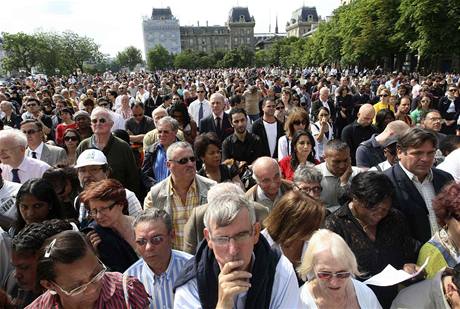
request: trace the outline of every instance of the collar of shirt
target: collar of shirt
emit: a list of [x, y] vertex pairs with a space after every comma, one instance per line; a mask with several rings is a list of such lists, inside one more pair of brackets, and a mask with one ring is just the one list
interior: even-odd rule
[[[169, 176], [168, 185], [168, 195], [172, 196], [177, 193], [174, 187], [173, 180], [171, 176]], [[196, 185], [196, 177], [194, 177], [194, 179], [187, 191], [187, 195], [190, 193], [196, 193], [197, 190]]]
[[212, 114], [214, 119], [215, 121], [218, 116], [222, 122], [223, 118], [223, 114], [225, 113], [222, 112], [218, 115], [213, 114], [215, 113]]
[[320, 164], [319, 163], [318, 168], [319, 168], [321, 172], [324, 177], [331, 177], [338, 178], [338, 177], [334, 175], [328, 170], [326, 162], [324, 162]]
[[103, 278], [102, 283], [102, 285], [100, 295], [98, 300], [97, 303], [104, 303], [108, 301], [115, 293], [119, 284], [115, 278], [112, 273], [106, 273]]
[[427, 175], [423, 181], [424, 182], [420, 182], [417, 176], [405, 168], [401, 162], [398, 163], [402, 169], [411, 181], [416, 182], [423, 183], [427, 181], [432, 182], [433, 180], [433, 174], [431, 168], [430, 169]]
[[[256, 190], [257, 197], [259, 201], [267, 200], [273, 202], [264, 192], [258, 184], [257, 188], [257, 192]], [[275, 200], [279, 198], [282, 194], [281, 191], [281, 187], [278, 191], [277, 198], [276, 196]]]
[[147, 264], [145, 260], [143, 260], [144, 267], [150, 271], [152, 276], [152, 283], [155, 284], [157, 280], [164, 278], [169, 281], [172, 279], [172, 274], [171, 276], [173, 266], [172, 266], [175, 259], [175, 256], [173, 250], [171, 250], [171, 254], [169, 264], [168, 262], [168, 266], [165, 272], [159, 275], [155, 274], [148, 264]]
[[44, 144], [42, 141], [37, 148], [34, 150], [32, 150], [29, 146], [27, 149], [28, 154], [26, 154], [30, 157], [32, 157], [32, 152], [36, 152], [37, 159], [40, 158], [41, 158], [42, 151], [43, 151]]

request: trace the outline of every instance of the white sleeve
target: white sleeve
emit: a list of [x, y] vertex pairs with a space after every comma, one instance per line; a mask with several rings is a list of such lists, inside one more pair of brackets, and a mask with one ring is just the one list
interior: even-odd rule
[[285, 134], [284, 136], [280, 137], [278, 141], [278, 161], [279, 161], [285, 157], [288, 156], [288, 147], [287, 138]]
[[276, 268], [276, 272], [273, 285], [270, 306], [271, 309], [280, 308], [297, 308], [299, 300], [299, 290], [297, 278], [292, 264], [283, 254]]
[[141, 211], [142, 213], [142, 208], [140, 203], [136, 196], [132, 191], [125, 189], [126, 191], [126, 197], [128, 204], [128, 210], [129, 216], [136, 217]]
[[174, 297], [174, 309], [178, 309], [191, 308], [197, 309], [202, 308], [198, 294], [198, 291], [196, 279], [192, 279], [185, 284], [177, 288]]

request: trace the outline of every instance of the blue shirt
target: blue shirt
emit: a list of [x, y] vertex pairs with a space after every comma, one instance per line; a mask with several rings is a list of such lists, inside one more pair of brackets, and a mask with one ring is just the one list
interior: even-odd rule
[[152, 299], [149, 309], [160, 309], [173, 308], [173, 301], [174, 297], [173, 292], [173, 287], [178, 276], [185, 262], [190, 259], [193, 255], [177, 250], [172, 250], [170, 262], [166, 271], [160, 275], [156, 275], [142, 258], [125, 271], [125, 273], [136, 278], [144, 284], [145, 289]]
[[163, 146], [160, 144], [158, 147], [155, 159], [153, 166], [155, 178], [156, 181], [159, 182], [163, 180], [169, 176], [169, 170], [167, 167], [167, 161], [166, 152]]

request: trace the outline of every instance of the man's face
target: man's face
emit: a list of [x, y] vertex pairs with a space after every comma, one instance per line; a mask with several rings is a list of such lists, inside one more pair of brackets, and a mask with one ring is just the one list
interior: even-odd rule
[[175, 236], [173, 231], [168, 231], [164, 222], [160, 218], [153, 221], [142, 222], [138, 224], [135, 229], [136, 247], [139, 253], [149, 266], [153, 269], [163, 267], [169, 263], [173, 241]]
[[29, 291], [34, 291], [35, 287], [37, 260], [37, 256], [34, 254], [22, 254], [18, 253], [13, 250], [11, 257], [12, 264], [15, 268], [15, 277], [17, 281], [19, 286], [23, 289]]
[[366, 127], [371, 125], [375, 114], [374, 110], [373, 109], [371, 110], [360, 112], [358, 114], [358, 122], [362, 127]]
[[198, 99], [201, 101], [204, 100], [205, 96], [205, 92], [203, 87], [198, 87], [196, 92], [197, 92]]
[[10, 105], [8, 104], [1, 104], [0, 107], [1, 111], [5, 113], [10, 113], [11, 111], [12, 110]]
[[10, 138], [5, 138], [0, 141], [0, 161], [5, 164], [9, 165], [13, 167], [17, 167], [23, 160], [25, 155], [25, 147], [18, 145], [14, 139]]
[[87, 166], [79, 167], [77, 170], [78, 176], [80, 183], [81, 187], [84, 188], [89, 184], [95, 182], [97, 182], [103, 180], [107, 178], [107, 174], [104, 170], [102, 165], [89, 165]]
[[237, 134], [242, 134], [246, 132], [247, 120], [247, 119], [243, 113], [237, 113], [232, 115], [232, 126]]
[[426, 116], [423, 124], [424, 126], [424, 128], [432, 130], [436, 132], [439, 132], [441, 128], [441, 122], [442, 118], [440, 114], [437, 112], [429, 112]]
[[316, 182], [297, 181], [299, 182], [294, 183], [294, 185], [293, 190], [298, 191], [300, 191], [318, 200], [320, 199], [320, 197], [322, 189], [321, 184], [317, 182]]
[[264, 115], [270, 116], [273, 117], [275, 113], [276, 109], [276, 107], [275, 102], [274, 102], [270, 100], [268, 101], [266, 101], [264, 106], [263, 109]]
[[[238, 269], [250, 271], [250, 264], [253, 250], [259, 239], [259, 234], [260, 228], [257, 222], [254, 226], [252, 226], [249, 217], [249, 211], [243, 207], [233, 221], [228, 225], [224, 227], [218, 227], [215, 223], [211, 222], [209, 229], [205, 228], [204, 234], [210, 248], [213, 252], [221, 270], [225, 265], [226, 263], [234, 261], [243, 261], [243, 265]], [[221, 237], [232, 237], [232, 238], [227, 244], [217, 240]], [[233, 237], [240, 236], [237, 241]]]
[[27, 137], [27, 141], [29, 146], [37, 146], [42, 142], [43, 132], [40, 130], [38, 128], [34, 123], [26, 123], [21, 126], [21, 130]]
[[327, 150], [325, 153], [325, 160], [327, 169], [334, 175], [338, 177], [342, 176], [351, 164], [351, 159], [349, 150], [344, 150], [340, 151], [334, 150]]
[[91, 123], [90, 118], [84, 116], [80, 116], [75, 119], [75, 120], [78, 126], [78, 128], [83, 128], [85, 129], [89, 127]]
[[210, 103], [211, 105], [211, 109], [214, 115], [220, 115], [223, 111], [224, 107], [224, 103], [221, 97], [219, 96], [213, 96]]
[[141, 107], [137, 106], [132, 109], [134, 120], [138, 123], [142, 121], [144, 115], [144, 111]]
[[167, 116], [167, 112], [165, 111], [157, 111], [152, 115], [153, 117], [153, 121], [154, 119], [155, 126], [158, 126], [158, 121], [162, 118]]
[[121, 84], [118, 88], [118, 94], [121, 95], [125, 94], [127, 93], [127, 89], [126, 86], [122, 85]]
[[162, 123], [158, 125], [157, 130], [158, 128], [159, 140], [160, 144], [164, 146], [165, 147], [167, 147], [173, 143], [176, 139], [176, 132], [172, 130], [171, 125], [170, 125], [166, 123]]
[[409, 147], [406, 152], [398, 148], [397, 152], [400, 163], [409, 171], [415, 175], [420, 178], [424, 178], [428, 173], [431, 167], [433, 166], [436, 149], [430, 141], [427, 141], [418, 147]]
[[257, 183], [265, 194], [272, 199], [276, 197], [279, 191], [281, 184], [281, 175], [279, 169], [279, 167], [273, 164], [268, 164], [262, 168], [258, 168], [254, 173], [255, 173], [257, 179]]
[[168, 168], [173, 176], [178, 177], [189, 179], [194, 179], [196, 172], [196, 166], [195, 162], [191, 162], [189, 159], [184, 165], [178, 162], [182, 159], [194, 157], [194, 154], [192, 150], [188, 148], [177, 148], [173, 153], [170, 160], [167, 163]]
[[38, 102], [32, 100], [26, 103], [27, 109], [28, 112], [33, 114], [37, 113], [40, 109]]
[[399, 106], [398, 109], [402, 114], [408, 114], [408, 113], [410, 109], [410, 102], [407, 98], [403, 98], [403, 100], [402, 98]]
[[91, 115], [91, 126], [94, 133], [95, 134], [110, 134], [111, 128], [113, 124], [109, 116], [108, 112], [102, 111], [100, 111], [96, 113]]
[[320, 99], [323, 101], [327, 101], [329, 98], [329, 90], [327, 89], [321, 89], [320, 92]]

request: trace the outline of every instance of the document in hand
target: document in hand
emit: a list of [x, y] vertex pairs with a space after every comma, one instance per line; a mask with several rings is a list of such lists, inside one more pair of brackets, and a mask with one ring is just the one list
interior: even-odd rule
[[410, 274], [402, 270], [396, 270], [391, 264], [387, 265], [383, 271], [363, 282], [368, 285], [383, 286], [391, 286], [407, 280], [412, 278], [418, 275], [425, 268], [429, 260], [429, 256], [420, 268], [416, 273]]

